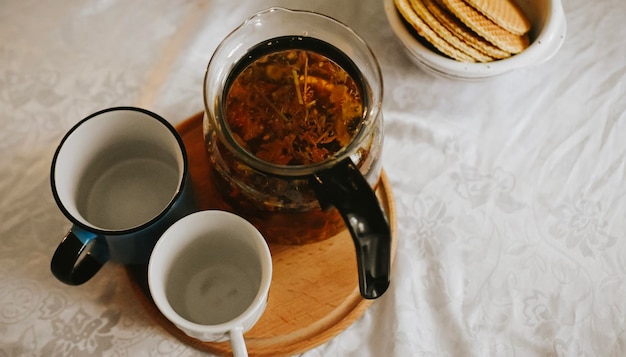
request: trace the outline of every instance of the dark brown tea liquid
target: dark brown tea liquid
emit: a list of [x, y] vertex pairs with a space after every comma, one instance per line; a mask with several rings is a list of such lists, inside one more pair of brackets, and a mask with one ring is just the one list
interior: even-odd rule
[[[361, 128], [366, 107], [365, 82], [355, 64], [339, 49], [323, 41], [311, 37], [290, 36], [271, 39], [255, 46], [243, 59], [234, 66], [226, 82], [222, 104], [224, 120], [235, 145], [262, 160], [277, 165], [306, 165], [321, 162], [330, 158], [350, 143]], [[336, 209], [321, 211], [307, 178], [273, 176], [259, 172], [245, 164], [232, 152], [218, 142], [212, 156], [215, 182], [234, 211], [252, 222], [268, 240], [275, 243], [294, 244], [310, 243], [328, 238], [345, 229], [345, 224]], [[367, 153], [361, 153], [361, 157], [367, 157]]]

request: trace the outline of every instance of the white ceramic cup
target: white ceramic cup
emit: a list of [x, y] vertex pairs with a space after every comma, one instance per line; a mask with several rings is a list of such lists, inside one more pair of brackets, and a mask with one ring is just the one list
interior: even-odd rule
[[269, 248], [261, 233], [248, 221], [232, 213], [215, 210], [208, 210], [194, 213], [173, 224], [161, 237], [154, 248], [148, 267], [148, 280], [150, 292], [155, 304], [164, 316], [187, 335], [206, 342], [219, 342], [230, 340], [234, 356], [248, 356], [243, 334], [254, 326], [265, 310], [272, 276], [272, 263]]

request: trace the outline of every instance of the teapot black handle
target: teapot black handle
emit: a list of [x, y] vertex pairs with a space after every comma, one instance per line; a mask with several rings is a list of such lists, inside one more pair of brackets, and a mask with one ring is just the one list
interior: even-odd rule
[[322, 209], [327, 209], [332, 206], [336, 207], [340, 213], [352, 236], [356, 250], [360, 290], [361, 296], [367, 299], [374, 299], [380, 297], [388, 288], [390, 281], [391, 231], [389, 223], [375, 193], [367, 181], [349, 157], [328, 169], [316, 172], [311, 179], [318, 200]]
[[73, 227], [67, 234], [56, 249], [51, 261], [51, 270], [54, 276], [63, 283], [70, 285], [79, 285], [84, 283], [94, 276], [108, 259], [109, 257], [108, 247], [104, 239], [100, 237], [81, 230], [77, 227]]

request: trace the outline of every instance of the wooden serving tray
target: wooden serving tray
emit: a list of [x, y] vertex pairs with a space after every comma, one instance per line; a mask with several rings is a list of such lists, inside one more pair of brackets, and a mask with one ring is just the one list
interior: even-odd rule
[[[364, 313], [374, 301], [363, 299], [359, 292], [355, 250], [350, 233], [346, 230], [330, 238], [319, 242], [302, 245], [286, 245], [270, 244], [273, 264], [273, 276], [266, 310], [255, 326], [244, 335], [250, 356], [283, 356], [297, 354], [318, 346], [342, 332]], [[176, 127], [183, 139], [188, 155], [190, 173], [200, 209], [225, 209], [216, 198], [218, 194], [210, 182], [209, 165], [203, 139], [202, 123], [203, 113], [198, 113]], [[128, 266], [126, 270], [136, 293], [142, 304], [153, 318], [170, 333], [180, 340], [200, 350], [222, 355], [232, 355], [229, 342], [215, 343], [204, 342], [188, 336], [178, 329], [163, 316], [152, 301], [147, 284], [147, 266]], [[392, 263], [395, 259], [396, 245], [396, 212], [388, 180], [383, 170], [376, 192], [391, 224], [392, 236]]]

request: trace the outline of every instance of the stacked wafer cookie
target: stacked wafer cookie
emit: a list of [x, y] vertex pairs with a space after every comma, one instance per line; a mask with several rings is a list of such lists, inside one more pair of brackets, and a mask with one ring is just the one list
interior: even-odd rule
[[511, 0], [394, 0], [396, 7], [406, 22], [414, 28], [419, 36], [428, 42], [437, 50], [451, 58], [464, 62], [488, 62], [506, 58], [521, 52], [529, 46], [528, 32], [530, 28], [530, 23], [519, 7]]

